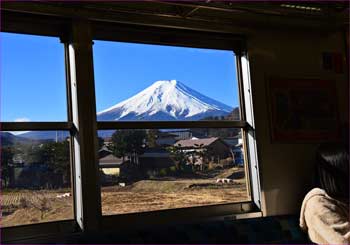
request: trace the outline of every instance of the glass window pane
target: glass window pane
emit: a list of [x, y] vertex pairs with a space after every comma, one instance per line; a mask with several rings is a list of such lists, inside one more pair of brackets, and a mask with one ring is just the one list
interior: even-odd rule
[[70, 219], [74, 218], [72, 190], [71, 186], [69, 138], [69, 132], [63, 131], [34, 131], [32, 132], [0, 132], [2, 145], [1, 150], [1, 179], [2, 187], [1, 210], [2, 214], [1, 227], [6, 227]]
[[113, 121], [118, 120], [135, 121], [171, 121], [176, 120], [183, 121], [214, 120], [239, 120], [239, 96], [234, 52], [232, 51], [179, 47], [141, 44], [100, 41], [94, 41], [94, 57], [97, 117], [98, 121]]
[[247, 201], [250, 200], [244, 164], [242, 138], [241, 129], [170, 129], [120, 130], [116, 131], [110, 130], [99, 130], [99, 164], [102, 187], [101, 186], [102, 211], [104, 215], [131, 213], [178, 208]]
[[1, 69], [0, 110], [1, 108], [0, 120], [13, 122], [28, 121], [67, 121], [66, 94], [65, 70], [64, 55], [64, 47], [60, 42], [59, 38], [51, 37], [6, 33], [0, 33], [1, 45], [0, 59], [1, 63]]

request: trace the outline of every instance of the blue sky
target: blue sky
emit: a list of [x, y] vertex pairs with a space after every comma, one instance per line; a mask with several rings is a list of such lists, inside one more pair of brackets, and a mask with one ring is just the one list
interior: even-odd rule
[[56, 121], [67, 120], [66, 99], [65, 74], [64, 61], [64, 49], [58, 38], [39, 37], [37, 36], [1, 33], [0, 39], [1, 45], [0, 53], [1, 77], [0, 89], [1, 117], [1, 121]]
[[[101, 111], [139, 92], [158, 80], [169, 80], [176, 79], [203, 94], [231, 106], [238, 106], [238, 100], [235, 61], [233, 52], [214, 50], [163, 46], [100, 41], [95, 41], [93, 48], [94, 52], [94, 57], [96, 100], [96, 110]], [[0, 58], [1, 70], [0, 99], [1, 121], [63, 121], [67, 119], [66, 112], [66, 102], [64, 60], [64, 52], [63, 47], [58, 38], [2, 33], [0, 34], [1, 48]]]

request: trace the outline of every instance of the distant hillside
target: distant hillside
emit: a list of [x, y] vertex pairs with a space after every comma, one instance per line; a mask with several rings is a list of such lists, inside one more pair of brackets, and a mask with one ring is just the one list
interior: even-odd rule
[[233, 112], [231, 112], [226, 116], [225, 117], [226, 120], [240, 120], [240, 111], [238, 107], [236, 107], [231, 111]]
[[233, 120], [235, 121], [240, 120], [240, 111], [238, 107], [235, 107], [230, 113], [224, 116], [211, 116], [200, 119], [203, 120], [209, 120], [207, 121], [216, 120]]
[[0, 132], [0, 142], [1, 146], [7, 146], [12, 145], [16, 143], [27, 143], [28, 141], [28, 139], [20, 136], [17, 136], [9, 132]]
[[20, 137], [33, 140], [55, 140], [62, 141], [69, 137], [69, 132], [67, 131], [29, 131], [31, 132], [24, 133], [20, 135]]

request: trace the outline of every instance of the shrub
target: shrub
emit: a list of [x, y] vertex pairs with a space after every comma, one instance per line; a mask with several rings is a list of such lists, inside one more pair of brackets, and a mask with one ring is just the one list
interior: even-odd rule
[[167, 169], [166, 168], [162, 168], [161, 170], [160, 168], [159, 175], [159, 176], [163, 176], [162, 177], [167, 175]]
[[176, 166], [172, 166], [169, 168], [169, 172], [173, 173], [177, 172], [177, 170]]
[[157, 172], [159, 171], [153, 170], [148, 170], [146, 173], [146, 174], [148, 177], [149, 178], [153, 178], [157, 177], [159, 173]]
[[233, 158], [229, 157], [225, 159], [221, 159], [219, 162], [220, 165], [224, 166], [228, 166], [233, 164]]
[[24, 208], [22, 209], [30, 207], [30, 203], [26, 198], [22, 197], [21, 197], [19, 201], [19, 208]]

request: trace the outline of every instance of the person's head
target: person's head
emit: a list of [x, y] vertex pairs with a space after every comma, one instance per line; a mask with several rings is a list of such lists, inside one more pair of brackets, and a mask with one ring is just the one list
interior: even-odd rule
[[328, 195], [335, 198], [345, 199], [349, 199], [349, 150], [345, 145], [332, 143], [334, 144], [325, 144], [320, 146], [317, 151], [316, 158], [316, 186], [320, 187], [320, 188], [325, 190]]

